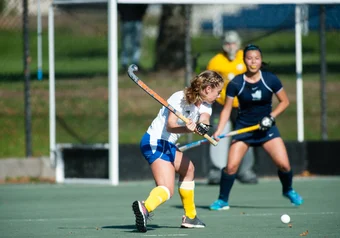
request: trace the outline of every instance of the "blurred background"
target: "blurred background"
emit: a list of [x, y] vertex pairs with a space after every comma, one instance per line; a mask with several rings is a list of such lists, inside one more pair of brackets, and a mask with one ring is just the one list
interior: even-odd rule
[[[143, 21], [140, 68], [139, 77], [149, 86], [165, 98], [185, 87], [189, 78], [206, 68], [208, 61], [222, 49], [222, 37], [226, 30], [237, 30], [242, 38], [242, 46], [251, 43], [261, 46], [265, 62], [269, 63], [269, 69], [281, 79], [291, 102], [287, 111], [277, 121], [284, 141], [297, 141], [295, 25], [295, 5], [148, 5]], [[0, 158], [49, 156], [49, 112], [48, 9], [52, 0], [0, 0], [0, 148]], [[64, 4], [54, 6], [56, 95], [57, 129], [57, 143], [89, 144], [108, 143], [108, 67], [115, 67], [108, 65], [108, 25], [107, 4]], [[340, 110], [339, 106], [340, 74], [340, 5], [307, 5], [303, 6], [302, 49], [303, 70], [304, 140], [309, 141], [335, 141], [340, 139]], [[159, 104], [148, 96], [131, 81], [119, 61], [118, 93], [119, 111], [119, 143], [136, 145], [160, 108]], [[322, 43], [325, 47], [325, 61], [321, 60]], [[325, 43], [321, 39], [320, 29], [324, 29]], [[321, 68], [323, 61], [327, 70], [321, 75]], [[27, 12], [25, 12], [23, 2], [27, 2]], [[117, 31], [120, 37], [120, 18]], [[119, 54], [121, 54], [121, 40], [119, 40]], [[182, 142], [188, 139], [183, 137]]]

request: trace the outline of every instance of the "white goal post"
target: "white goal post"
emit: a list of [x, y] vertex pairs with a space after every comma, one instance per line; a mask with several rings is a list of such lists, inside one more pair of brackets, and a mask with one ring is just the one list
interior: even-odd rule
[[[108, 66], [108, 75], [109, 115], [109, 141], [108, 145], [109, 155], [109, 179], [107, 183], [115, 186], [119, 184], [119, 160], [118, 115], [118, 61], [117, 6], [118, 3], [125, 3], [129, 4], [136, 3], [140, 4], [144, 3], [149, 4], [231, 4], [245, 5], [268, 4], [296, 4], [295, 19], [295, 42], [296, 68], [297, 112], [297, 120], [298, 136], [297, 140], [300, 142], [304, 141], [303, 97], [302, 64], [302, 50], [301, 33], [302, 29], [301, 12], [301, 4], [339, 4], [340, 0], [248, 0], [240, 0], [236, 1], [228, 0], [136, 0], [53, 0], [49, 10], [48, 38], [49, 42], [49, 101], [50, 139], [50, 156], [52, 164], [56, 162], [57, 145], [56, 144], [56, 118], [55, 95], [55, 69], [54, 46], [54, 6], [65, 4], [108, 3]], [[62, 182], [62, 175], [58, 174], [56, 176], [57, 182]]]

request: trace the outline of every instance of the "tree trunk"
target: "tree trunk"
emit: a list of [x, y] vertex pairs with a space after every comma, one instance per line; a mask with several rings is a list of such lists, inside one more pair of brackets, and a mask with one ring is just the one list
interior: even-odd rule
[[185, 64], [185, 5], [175, 5], [172, 4], [168, 5], [162, 5], [162, 15], [160, 20], [159, 33], [156, 43], [156, 61], [154, 66], [155, 70], [167, 69], [168, 70], [175, 70], [183, 68]]

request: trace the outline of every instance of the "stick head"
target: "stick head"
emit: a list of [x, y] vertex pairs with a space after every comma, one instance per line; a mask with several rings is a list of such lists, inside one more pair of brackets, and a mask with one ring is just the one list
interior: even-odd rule
[[131, 64], [128, 68], [128, 74], [130, 78], [136, 82], [139, 80], [138, 77], [133, 73], [136, 71], [138, 71], [138, 66], [134, 64]]

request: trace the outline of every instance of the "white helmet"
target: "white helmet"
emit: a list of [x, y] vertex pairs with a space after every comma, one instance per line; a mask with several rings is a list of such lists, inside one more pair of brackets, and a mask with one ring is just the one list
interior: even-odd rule
[[[239, 35], [236, 31], [227, 31], [225, 34], [223, 41], [223, 49], [226, 54], [227, 52], [227, 55], [230, 60], [234, 60], [236, 56], [237, 51], [240, 49], [241, 45], [241, 39]], [[234, 43], [234, 45], [230, 45], [233, 43]]]

